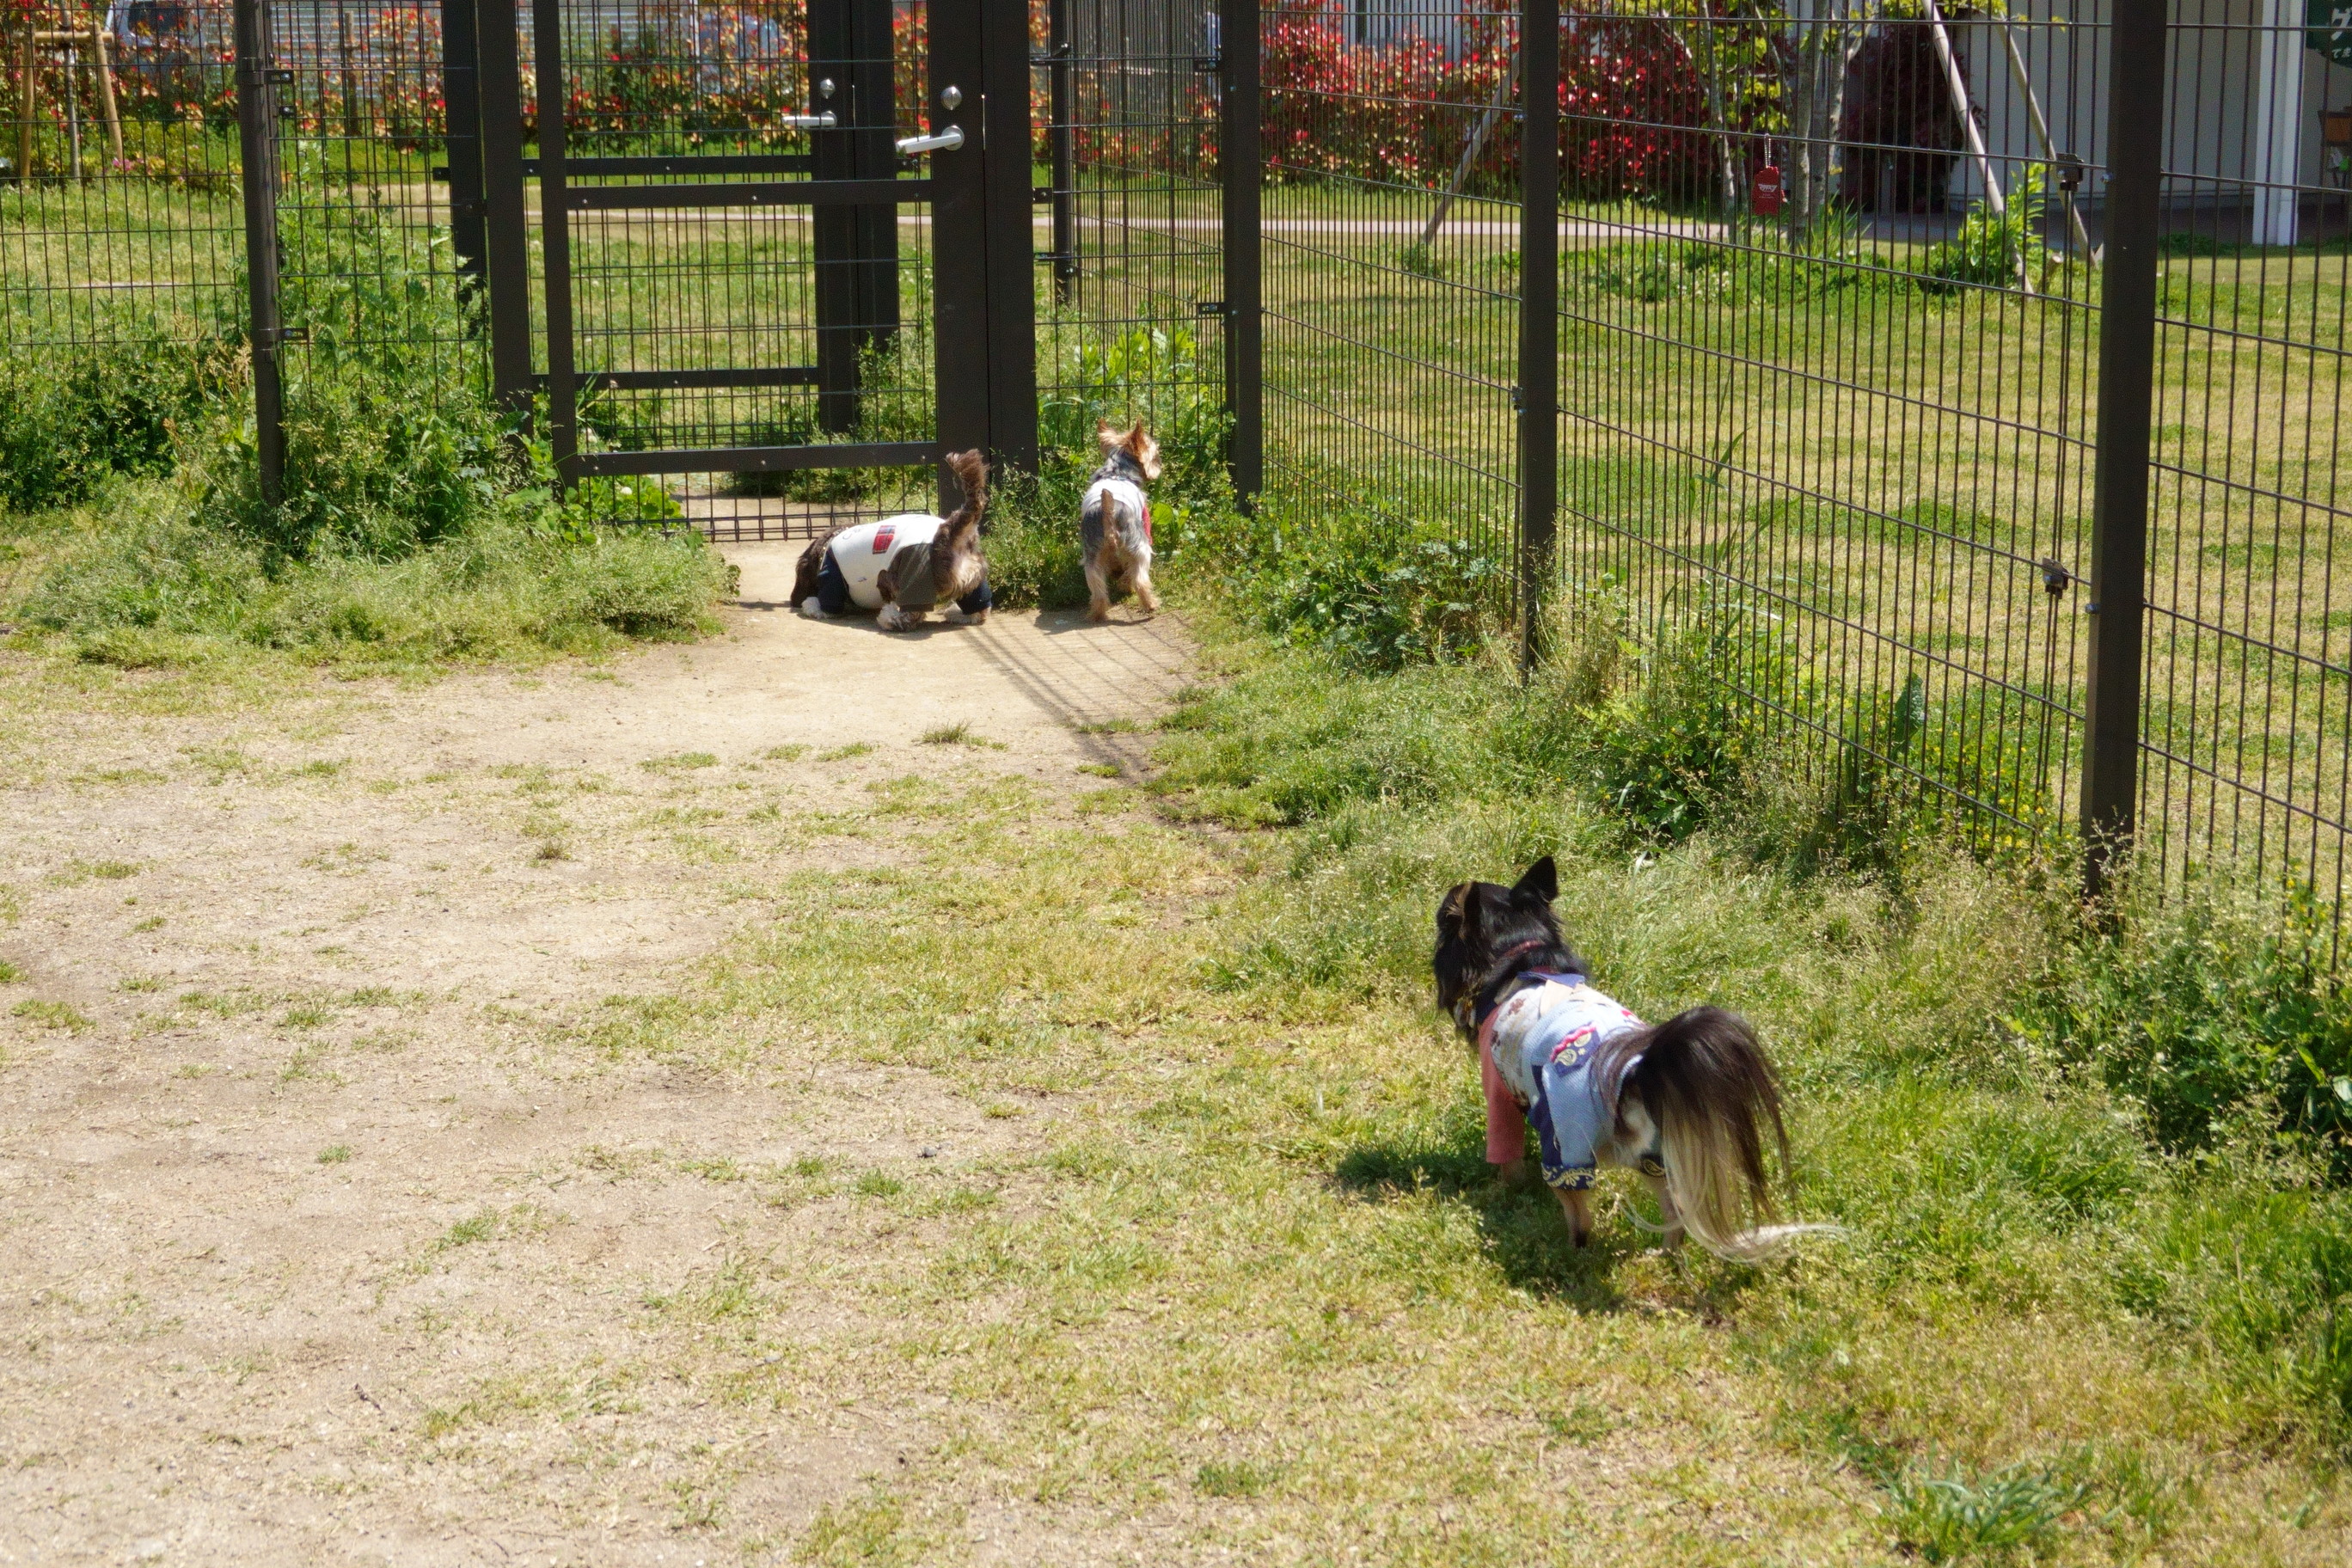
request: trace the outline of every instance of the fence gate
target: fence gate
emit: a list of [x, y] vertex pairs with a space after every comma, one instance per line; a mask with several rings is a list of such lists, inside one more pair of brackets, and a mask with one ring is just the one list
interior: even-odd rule
[[[974, 445], [1023, 467], [1036, 454], [1025, 19], [1017, 7], [975, 0], [791, 0], [746, 6], [692, 0], [446, 0], [452, 206], [461, 218], [452, 237], [487, 285], [495, 384], [517, 402], [544, 395], [543, 433], [572, 492], [606, 521], [687, 521], [720, 538], [792, 537], [856, 518], [954, 500], [940, 454]], [[479, 143], [464, 142], [468, 115], [478, 116]]]

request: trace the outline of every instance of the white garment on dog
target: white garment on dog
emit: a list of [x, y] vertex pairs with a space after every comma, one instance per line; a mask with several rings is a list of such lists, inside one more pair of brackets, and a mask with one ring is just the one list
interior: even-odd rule
[[[1594, 1063], [1599, 1045], [1643, 1022], [1633, 1013], [1576, 975], [1541, 974], [1539, 984], [1517, 990], [1491, 1013], [1480, 1029], [1480, 1045], [1538, 1132], [1539, 1162], [1547, 1183], [1558, 1188], [1587, 1188], [1593, 1184], [1600, 1147], [1612, 1135], [1617, 1083], [1603, 1083]], [[1618, 1066], [1620, 1074], [1634, 1065], [1630, 1060]]]
[[1100, 508], [1106, 498], [1127, 509], [1143, 526], [1148, 540], [1150, 533], [1150, 515], [1149, 500], [1140, 486], [1127, 479], [1109, 477], [1096, 479], [1087, 492], [1081, 506], [1081, 513]]
[[933, 514], [908, 513], [845, 528], [834, 538], [828, 549], [845, 583], [852, 603], [865, 610], [877, 610], [882, 604], [877, 580], [881, 572], [891, 564], [898, 551], [910, 544], [931, 542], [944, 524], [944, 520]]

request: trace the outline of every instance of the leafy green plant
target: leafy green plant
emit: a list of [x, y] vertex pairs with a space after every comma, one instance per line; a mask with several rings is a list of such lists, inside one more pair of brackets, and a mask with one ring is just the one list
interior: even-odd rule
[[2055, 1533], [2062, 1519], [2082, 1501], [2082, 1488], [2061, 1485], [2042, 1468], [2020, 1465], [1969, 1479], [1957, 1465], [1942, 1473], [1908, 1466], [1886, 1477], [1889, 1519], [1901, 1543], [1931, 1564], [2002, 1558], [2043, 1542]]
[[1615, 812], [1641, 839], [1674, 843], [1697, 831], [1740, 795], [1759, 734], [1740, 695], [1723, 677], [1726, 667], [1742, 662], [1769, 672], [1776, 652], [1753, 622], [1733, 605], [1713, 606], [1682, 625], [1660, 626], [1646, 641], [1633, 637], [1621, 601], [1606, 586], [1590, 595], [1563, 596], [1547, 621], [1547, 654], [1498, 735], [1498, 749], [1529, 782], [1569, 785]]
[[28, 353], [0, 358], [0, 509], [27, 511], [83, 501], [111, 474], [152, 475], [171, 471], [178, 443], [201, 419], [205, 406], [229, 395], [236, 367], [227, 349], [219, 345], [191, 345], [150, 327], [131, 329], [126, 337], [67, 351], [56, 359]]
[[1040, 443], [1045, 451], [1072, 454], [1089, 472], [1097, 459], [1097, 431], [1100, 422], [1143, 419], [1160, 442], [1168, 473], [1154, 493], [1184, 502], [1222, 500], [1224, 447], [1231, 422], [1223, 405], [1222, 377], [1213, 363], [1205, 363], [1197, 336], [1188, 323], [1141, 322], [1111, 335], [1083, 330], [1066, 350], [1066, 361], [1040, 364]]
[[1964, 285], [2002, 288], [2016, 287], [2022, 270], [2042, 254], [2042, 220], [2046, 203], [2047, 169], [2042, 164], [2029, 164], [2006, 197], [2003, 209], [1996, 213], [1990, 203], [1979, 201], [1964, 219], [1955, 238], [1929, 248], [1916, 270], [1922, 289], [1928, 292], [1950, 292]]
[[2352, 988], [2335, 963], [2333, 921], [2307, 885], [2296, 883], [2274, 896], [2210, 871], [2159, 903], [2151, 892], [2132, 898], [2112, 926], [2088, 931], [2037, 994], [2019, 1025], [2070, 1059], [2082, 1063], [2143, 1110], [2158, 1145], [2172, 1151], [2210, 1150], [2241, 1131], [2266, 1129], [2313, 1143], [2338, 1176], [2352, 1174]]
[[1225, 573], [1229, 586], [1265, 629], [1295, 646], [1320, 648], [1362, 668], [1391, 671], [1416, 663], [1457, 659], [1476, 652], [1493, 618], [1507, 604], [1511, 574], [1504, 562], [1445, 531], [1413, 524], [1368, 507], [1314, 513], [1300, 500], [1268, 501], [1255, 518], [1223, 518], [1202, 541]]

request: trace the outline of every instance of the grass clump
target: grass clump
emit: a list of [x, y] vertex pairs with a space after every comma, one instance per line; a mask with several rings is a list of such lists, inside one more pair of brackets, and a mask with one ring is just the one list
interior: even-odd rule
[[2352, 1175], [2352, 991], [2335, 963], [2332, 921], [2307, 888], [2297, 884], [2278, 898], [2210, 871], [2160, 900], [2150, 892], [2127, 893], [2118, 921], [2092, 928], [2061, 957], [2022, 1022], [2056, 1051], [2094, 1069], [2110, 1088], [2140, 1109], [2156, 1142], [2175, 1152], [2201, 1152], [2252, 1140], [2283, 1139], [2315, 1156], [2336, 1181]]
[[52, 367], [18, 355], [0, 365], [0, 614], [82, 660], [130, 668], [193, 665], [261, 649], [333, 665], [399, 665], [602, 650], [627, 639], [690, 637], [709, 626], [709, 606], [731, 586], [730, 569], [698, 539], [593, 528], [604, 497], [551, 500], [551, 462], [470, 378], [447, 374], [447, 345], [471, 341], [455, 298], [383, 214], [336, 211], [299, 237], [306, 253], [289, 272], [288, 319], [307, 330], [306, 348], [288, 359], [284, 496], [273, 503], [262, 497], [247, 377], [221, 329], [214, 347], [190, 350], [150, 331]]
[[79, 1034], [94, 1026], [93, 1021], [70, 1005], [48, 999], [29, 998], [19, 1002], [10, 1010], [12, 1016], [42, 1027]]
[[181, 443], [206, 422], [206, 405], [236, 395], [238, 370], [234, 356], [219, 344], [194, 346], [152, 328], [131, 328], [121, 340], [68, 350], [60, 359], [27, 354], [0, 357], [0, 512], [41, 510], [86, 501], [116, 475], [163, 475], [173, 470]]
[[1413, 664], [1459, 659], [1475, 652], [1508, 603], [1512, 577], [1503, 558], [1444, 531], [1366, 507], [1334, 509], [1276, 497], [1249, 518], [1229, 510], [1202, 524], [1199, 542], [1214, 559], [1225, 588], [1261, 628], [1292, 646], [1322, 651], [1362, 668], [1391, 672]]
[[410, 553], [387, 560], [320, 544], [299, 560], [205, 519], [183, 485], [159, 480], [115, 480], [92, 503], [60, 513], [0, 519], [21, 559], [7, 590], [6, 614], [80, 660], [133, 668], [193, 665], [262, 649], [334, 666], [393, 665], [600, 651], [628, 640], [692, 637], [709, 624], [709, 606], [726, 587], [726, 564], [694, 534], [666, 538], [634, 532], [563, 533], [509, 497]]
[[982, 749], [1004, 750], [1004, 745], [978, 733], [968, 722], [961, 721], [952, 725], [934, 726], [918, 736], [918, 743], [932, 745], [957, 745]]

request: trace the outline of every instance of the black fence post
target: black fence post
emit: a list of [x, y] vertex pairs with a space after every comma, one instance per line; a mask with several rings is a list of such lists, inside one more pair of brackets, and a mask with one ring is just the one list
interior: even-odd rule
[[1079, 273], [1076, 216], [1076, 174], [1074, 68], [1071, 7], [1075, 0], [1048, 0], [1049, 138], [1051, 185], [1049, 195], [1052, 231], [1052, 265], [1056, 302], [1066, 305], [1076, 302]]
[[277, 215], [278, 174], [273, 73], [267, 0], [236, 0], [233, 21], [235, 72], [238, 108], [250, 353], [253, 374], [259, 489], [264, 505], [274, 508], [282, 500], [284, 464], [283, 391], [279, 353], [283, 342], [279, 303], [279, 245]]
[[528, 222], [526, 209], [517, 0], [476, 0], [477, 89], [485, 208], [485, 268], [489, 312], [493, 389], [501, 405], [528, 414], [533, 396]]
[[1518, 579], [1522, 672], [1531, 669], [1538, 652], [1540, 612], [1545, 576], [1552, 568], [1557, 495], [1558, 411], [1558, 111], [1559, 16], [1558, 0], [1526, 0], [1522, 9], [1521, 64], [1523, 116], [1517, 415], [1520, 495]]
[[1220, 158], [1227, 407], [1233, 420], [1228, 458], [1232, 485], [1243, 507], [1249, 508], [1263, 489], [1264, 470], [1260, 91], [1260, 19], [1258, 0], [1225, 0], [1220, 11], [1218, 48], [1223, 76], [1219, 154]]
[[2085, 842], [2084, 886], [2094, 897], [2103, 889], [2115, 859], [2127, 848], [2134, 830], [2137, 802], [2159, 235], [2168, 7], [2166, 0], [2116, 0], [2108, 41], [2107, 182], [2105, 206], [2089, 612], [2092, 619], [2087, 673], [2081, 827]]
[[562, 0], [532, 0], [535, 79], [538, 91], [536, 121], [543, 285], [542, 310], [546, 338], [548, 405], [545, 434], [562, 489], [568, 489], [577, 480], [578, 430], [569, 228], [569, 206], [564, 108], [567, 89]]
[[1034, 473], [1037, 468], [1039, 439], [1036, 363], [1035, 247], [1033, 231], [1033, 116], [1028, 7], [999, 0], [988, 0], [980, 6], [984, 199], [987, 258], [987, 360], [989, 445], [993, 460], [1013, 469]]
[[449, 192], [450, 235], [462, 288], [469, 297], [480, 289], [485, 267], [485, 236], [479, 106], [478, 93], [475, 0], [441, 0], [444, 113]]

